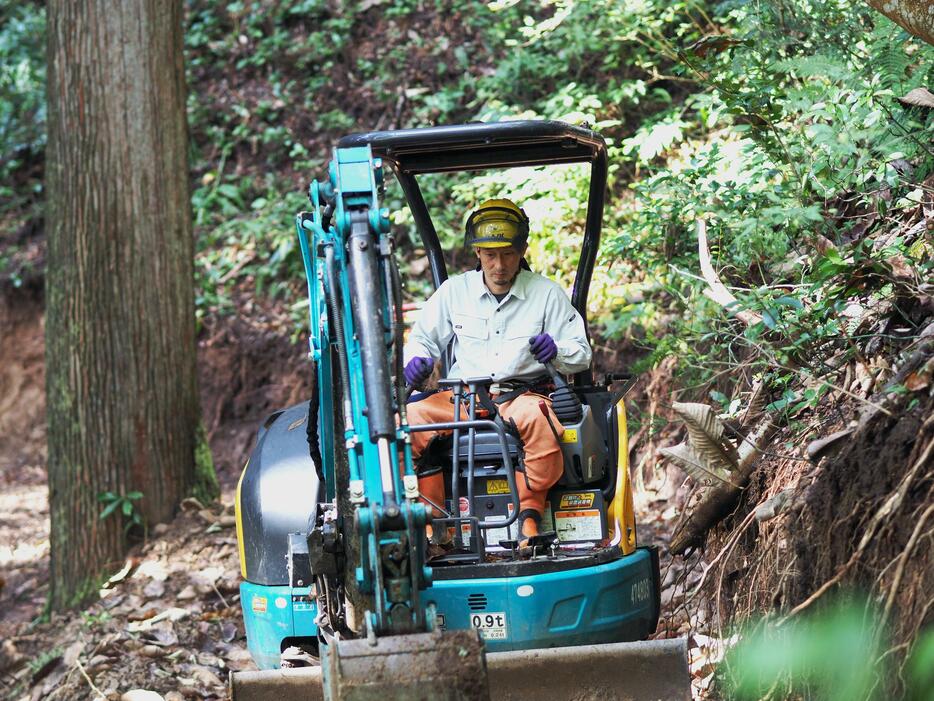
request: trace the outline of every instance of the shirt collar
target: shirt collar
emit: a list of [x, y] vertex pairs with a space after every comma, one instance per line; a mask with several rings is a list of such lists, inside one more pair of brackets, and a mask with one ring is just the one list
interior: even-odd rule
[[[469, 282], [471, 294], [474, 297], [481, 298], [486, 294], [493, 296], [483, 281], [483, 275], [482, 271], [470, 271], [469, 276]], [[512, 286], [504, 299], [507, 299], [510, 295], [523, 300], [526, 298], [526, 287], [528, 279], [528, 270], [520, 269]]]

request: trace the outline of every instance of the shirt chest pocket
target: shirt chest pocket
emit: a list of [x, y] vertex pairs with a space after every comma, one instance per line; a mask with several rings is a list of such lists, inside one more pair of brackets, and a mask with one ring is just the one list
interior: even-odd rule
[[527, 343], [529, 338], [541, 333], [541, 324], [527, 322], [509, 323], [504, 330], [504, 339], [511, 342], [519, 341], [523, 341]]
[[453, 323], [453, 330], [455, 335], [460, 338], [468, 338], [476, 340], [484, 340], [488, 338], [488, 323], [486, 319], [462, 314], [455, 314], [452, 319]]

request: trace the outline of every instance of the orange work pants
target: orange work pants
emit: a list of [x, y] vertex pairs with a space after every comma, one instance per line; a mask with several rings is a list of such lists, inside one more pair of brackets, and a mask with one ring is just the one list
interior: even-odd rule
[[[542, 396], [528, 392], [496, 406], [504, 421], [514, 420], [524, 447], [525, 476], [518, 474], [516, 479], [521, 511], [531, 509], [542, 515], [547, 492], [560, 478], [563, 472], [563, 457], [560, 447], [539, 406], [539, 402], [544, 401], [552, 422], [560, 437], [564, 430], [551, 409], [551, 400]], [[407, 405], [407, 416], [409, 425], [454, 421], [454, 405], [452, 401], [452, 391], [436, 392], [420, 401]], [[437, 474], [419, 479], [419, 490], [436, 504], [443, 504], [444, 486], [442, 474]], [[418, 459], [432, 438], [440, 433], [447, 434], [451, 432], [421, 431], [411, 433], [413, 457]], [[461, 419], [467, 419], [466, 402], [461, 411]]]

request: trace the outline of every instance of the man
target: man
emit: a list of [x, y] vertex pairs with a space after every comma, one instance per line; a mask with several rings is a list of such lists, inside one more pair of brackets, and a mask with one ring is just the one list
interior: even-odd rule
[[[444, 282], [426, 303], [404, 349], [405, 379], [412, 387], [423, 384], [453, 338], [454, 361], [449, 377], [492, 377], [494, 398], [501, 387], [538, 381], [546, 373], [543, 363], [551, 362], [558, 371], [569, 375], [589, 368], [592, 354], [582, 319], [558, 284], [523, 268], [530, 222], [524, 211], [508, 199], [492, 199], [481, 204], [466, 220], [466, 244], [474, 246], [479, 262], [477, 270], [456, 276]], [[538, 404], [545, 399], [552, 424], [560, 436], [563, 431], [546, 397], [529, 391], [497, 405], [503, 420], [514, 420], [525, 450], [525, 478], [517, 478], [520, 504], [519, 522], [523, 540], [538, 534], [547, 492], [563, 473], [563, 457], [557, 440]], [[413, 425], [453, 420], [452, 392], [447, 390], [408, 405], [408, 422]], [[443, 504], [445, 487], [440, 473], [419, 479], [419, 489], [432, 503]], [[416, 432], [412, 434], [413, 455], [417, 460], [436, 433]]]

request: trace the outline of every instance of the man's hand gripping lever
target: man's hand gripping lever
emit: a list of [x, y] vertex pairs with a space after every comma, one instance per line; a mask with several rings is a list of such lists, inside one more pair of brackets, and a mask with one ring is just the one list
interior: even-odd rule
[[411, 359], [406, 365], [403, 371], [403, 375], [406, 382], [405, 395], [403, 401], [407, 401], [416, 388], [421, 387], [430, 376], [434, 366], [434, 361], [431, 357], [418, 356]]
[[[552, 402], [552, 409], [559, 422], [563, 425], [573, 425], [579, 423], [583, 418], [583, 409], [580, 400], [552, 363], [557, 354], [557, 346], [549, 334], [543, 333], [529, 339], [530, 349], [535, 358], [544, 365], [556, 388], [550, 395]], [[555, 431], [549, 419], [549, 426]]]

